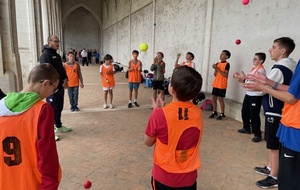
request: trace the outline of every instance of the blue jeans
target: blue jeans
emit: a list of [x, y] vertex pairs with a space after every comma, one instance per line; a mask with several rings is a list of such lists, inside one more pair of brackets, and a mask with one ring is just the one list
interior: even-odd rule
[[73, 87], [69, 87], [68, 90], [69, 101], [71, 106], [71, 109], [73, 109], [77, 108], [78, 102], [78, 91], [79, 87], [77, 86]]

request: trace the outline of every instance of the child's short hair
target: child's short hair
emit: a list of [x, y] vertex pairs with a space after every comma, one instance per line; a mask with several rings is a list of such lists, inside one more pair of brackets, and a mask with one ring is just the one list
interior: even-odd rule
[[164, 58], [164, 54], [161, 52], [157, 52], [158, 55], [159, 53], [162, 57], [163, 58]]
[[182, 66], [174, 69], [173, 72], [170, 83], [176, 93], [176, 96], [179, 101], [184, 101], [182, 102], [188, 101], [196, 97], [201, 90], [202, 86], [202, 76], [194, 69], [190, 67], [186, 66]]
[[228, 60], [231, 56], [231, 54], [228, 50], [224, 50], [221, 52], [225, 52], [228, 58], [227, 58]]
[[286, 50], [287, 57], [288, 56], [292, 53], [295, 48], [295, 45], [294, 40], [288, 37], [280, 37], [282, 38], [278, 38], [274, 40], [274, 43], [277, 43], [280, 48], [285, 48]]
[[191, 52], [187, 52], [187, 54], [191, 55], [192, 59], [193, 61], [194, 59], [194, 54]]
[[138, 54], [139, 56], [139, 51], [138, 50], [134, 50], [133, 49], [132, 54]]
[[261, 63], [263, 64], [265, 62], [266, 58], [266, 54], [262, 52], [257, 52], [259, 53], [255, 53], [255, 56], [258, 56], [260, 60], [264, 61]]
[[45, 64], [40, 64], [35, 66], [30, 72], [28, 76], [28, 78], [27, 82], [30, 83], [35, 83], [39, 82], [43, 80], [49, 80], [53, 82], [59, 80], [60, 78], [58, 73], [54, 67], [51, 64], [47, 63], [43, 63]]
[[67, 54], [68, 57], [70, 54], [71, 54], [75, 56], [75, 53], [73, 51], [69, 51]]
[[104, 58], [104, 61], [111, 60], [113, 60], [113, 58], [110, 54], [106, 54]]

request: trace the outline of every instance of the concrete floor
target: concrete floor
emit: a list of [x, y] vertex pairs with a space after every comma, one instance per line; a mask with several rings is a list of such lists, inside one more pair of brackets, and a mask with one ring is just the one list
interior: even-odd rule
[[[115, 74], [116, 84], [113, 103], [116, 109], [103, 109], [103, 93], [99, 73], [99, 65], [82, 66], [85, 87], [80, 90], [79, 101], [80, 112], [69, 112], [70, 107], [66, 92], [64, 110], [62, 116], [63, 125], [72, 127], [73, 131], [57, 134], [61, 140], [57, 144], [63, 175], [59, 190], [79, 190], [84, 189], [83, 184], [86, 180], [92, 181], [92, 190], [138, 190], [151, 189], [150, 182], [151, 174], [153, 149], [146, 146], [143, 142], [144, 131], [151, 111], [150, 98], [152, 94], [152, 88], [145, 88], [145, 82], [140, 86], [138, 102], [141, 106], [138, 108], [134, 107], [130, 109], [127, 108], [128, 98], [128, 84], [123, 72]], [[254, 143], [250, 140], [254, 136], [236, 133], [242, 127], [241, 123], [230, 118], [224, 121], [218, 121], [208, 118], [211, 112], [203, 111], [204, 129], [200, 150], [202, 162], [202, 167], [198, 172], [198, 190], [260, 190], [254, 183], [265, 177], [254, 172], [253, 167], [262, 166], [267, 163], [268, 153], [265, 147], [265, 142]], [[171, 97], [167, 96], [165, 100], [170, 101]]]

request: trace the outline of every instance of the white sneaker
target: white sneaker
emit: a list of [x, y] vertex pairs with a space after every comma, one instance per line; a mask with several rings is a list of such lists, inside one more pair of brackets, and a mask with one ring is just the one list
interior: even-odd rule
[[58, 136], [55, 135], [55, 141], [59, 141], [60, 140]]
[[67, 132], [72, 130], [73, 129], [63, 126], [62, 126], [59, 128], [55, 127], [55, 131], [56, 133], [61, 132]]
[[103, 109], [107, 109], [108, 108], [107, 104], [104, 104], [103, 107]]
[[111, 103], [109, 107], [111, 109], [113, 109], [114, 107]]

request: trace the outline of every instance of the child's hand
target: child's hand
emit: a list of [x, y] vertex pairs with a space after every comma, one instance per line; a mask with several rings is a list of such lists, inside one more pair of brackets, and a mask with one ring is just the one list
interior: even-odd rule
[[83, 88], [84, 86], [84, 84], [80, 84], [80, 87]]
[[160, 96], [160, 94], [157, 98], [156, 102], [153, 97], [151, 97], [153, 110], [157, 108], [160, 108], [165, 106], [165, 101], [162, 100]]
[[217, 68], [217, 64], [213, 64], [212, 67], [212, 68], [216, 69]]

